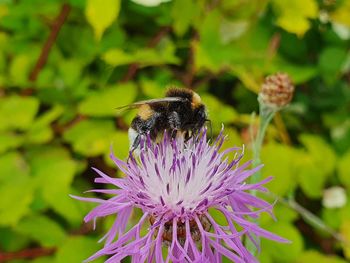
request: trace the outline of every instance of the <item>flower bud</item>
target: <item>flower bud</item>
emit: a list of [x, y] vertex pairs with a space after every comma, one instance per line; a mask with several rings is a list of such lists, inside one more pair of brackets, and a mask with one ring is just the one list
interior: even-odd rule
[[277, 73], [266, 77], [265, 81], [262, 85], [259, 95], [259, 102], [275, 110], [279, 110], [289, 104], [292, 99], [294, 91], [294, 86], [288, 74], [284, 73]]

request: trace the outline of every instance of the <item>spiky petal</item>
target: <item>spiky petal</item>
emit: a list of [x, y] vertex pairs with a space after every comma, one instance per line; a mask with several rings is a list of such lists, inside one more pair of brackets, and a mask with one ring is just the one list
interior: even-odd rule
[[[244, 182], [262, 166], [249, 170], [249, 162], [239, 166], [242, 155], [240, 148], [231, 148], [224, 151], [219, 151], [225, 139], [222, 132], [211, 146], [207, 141], [205, 129], [201, 134], [186, 141], [182, 138], [173, 139], [165, 134], [164, 139], [159, 143], [154, 143], [148, 139], [141, 142], [142, 147], [140, 155], [136, 158], [131, 155], [127, 162], [122, 161], [111, 154], [111, 158], [119, 169], [125, 174], [125, 178], [112, 178], [100, 171], [95, 169], [99, 177], [94, 181], [98, 183], [115, 185], [115, 189], [109, 190], [102, 189], [93, 191], [113, 195], [107, 200], [92, 198], [74, 197], [81, 200], [100, 203], [85, 217], [85, 221], [95, 220], [100, 217], [117, 214], [117, 218], [110, 230], [104, 237], [105, 243], [104, 248], [88, 259], [88, 261], [104, 255], [109, 255], [107, 263], [118, 262], [130, 255], [133, 262], [207, 262], [219, 262], [225, 257], [235, 262], [258, 262], [243, 245], [242, 238], [264, 237], [279, 242], [289, 242], [282, 238], [261, 228], [256, 224], [251, 222], [248, 218], [256, 218], [263, 210], [272, 214], [272, 205], [250, 194], [249, 190], [268, 191], [262, 186], [272, 179], [268, 178], [256, 184], [248, 184]], [[126, 231], [126, 226], [133, 208], [142, 208], [143, 216], [130, 230]], [[209, 212], [209, 208], [219, 211], [226, 219], [227, 225], [221, 226]], [[146, 223], [149, 228], [147, 234], [141, 236], [141, 229]], [[165, 259], [162, 254], [162, 249], [165, 245], [168, 251]], [[235, 159], [228, 161], [228, 153], [235, 153]], [[236, 229], [239, 224], [240, 230]]]

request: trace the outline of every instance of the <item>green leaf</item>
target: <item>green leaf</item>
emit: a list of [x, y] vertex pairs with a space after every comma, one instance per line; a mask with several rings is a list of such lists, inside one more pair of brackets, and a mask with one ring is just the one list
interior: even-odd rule
[[100, 40], [104, 32], [113, 22], [117, 17], [119, 13], [120, 9], [120, 0], [105, 0], [102, 5], [99, 0], [87, 0], [85, 11], [85, 14], [88, 21], [94, 30], [96, 40]]
[[296, 262], [302, 252], [304, 246], [302, 237], [298, 230], [292, 224], [288, 224], [284, 222], [274, 222], [269, 225], [263, 226], [263, 228], [273, 233], [281, 236], [291, 241], [291, 243], [289, 244], [278, 243], [270, 240], [264, 239], [261, 240], [262, 244], [262, 249], [263, 247], [262, 253], [267, 253], [270, 255], [274, 262], [284, 262], [286, 263], [291, 262]]
[[174, 1], [172, 10], [171, 15], [174, 21], [173, 23], [173, 27], [175, 32], [178, 36], [182, 36], [186, 33], [189, 28], [191, 24], [195, 19], [194, 16], [198, 16], [199, 14], [198, 5], [191, 1], [181, 0], [178, 0]]
[[9, 11], [8, 8], [8, 6], [6, 4], [6, 0], [5, 3], [3, 3], [4, 1], [0, 4], [0, 18], [7, 16]]
[[81, 191], [76, 190], [71, 187], [69, 190], [65, 190], [59, 194], [55, 193], [56, 194], [46, 196], [45, 198], [47, 203], [49, 203], [51, 208], [69, 222], [71, 226], [77, 227], [81, 226], [82, 218], [93, 208], [93, 204], [90, 203], [80, 202], [71, 198], [69, 195], [73, 194], [78, 196], [82, 194]]
[[[243, 151], [244, 143], [237, 130], [230, 127], [225, 127], [224, 132], [224, 133], [227, 137], [224, 142], [221, 150], [225, 150], [229, 148], [236, 147], [240, 147], [241, 149], [242, 150], [231, 152], [226, 156], [230, 159], [228, 160], [233, 160], [233, 158], [237, 158], [237, 153], [239, 153]], [[242, 164], [246, 162], [251, 160], [251, 152], [249, 151], [245, 151], [243, 156], [240, 162]], [[209, 136], [214, 136], [211, 140], [215, 140], [215, 135], [216, 134], [210, 134], [210, 127], [208, 123], [207, 126], [208, 129], [207, 134]]]
[[74, 223], [80, 220], [83, 212], [77, 207], [77, 203], [72, 200], [69, 196], [71, 192], [71, 185], [74, 177], [77, 172], [78, 164], [71, 158], [69, 153], [64, 148], [54, 147], [40, 147], [28, 152], [28, 158], [30, 162], [32, 170], [32, 175], [39, 184], [39, 189], [41, 192], [43, 200], [58, 213], [71, 222]]
[[[250, 27], [248, 31], [241, 35], [235, 36], [235, 32], [231, 32], [231, 38], [226, 39], [220, 38], [220, 33], [223, 29], [230, 30], [221, 23], [224, 15], [217, 11], [211, 11], [199, 25], [200, 31], [200, 41], [193, 41], [193, 46], [196, 53], [195, 60], [195, 65], [197, 69], [207, 68], [211, 71], [218, 72], [223, 69], [229, 69], [233, 71], [240, 70], [249, 71], [249, 78], [255, 77], [253, 74], [261, 75], [261, 71], [265, 70], [266, 66], [266, 62], [267, 50], [270, 37], [271, 37], [267, 29], [260, 25], [256, 25], [255, 27]], [[223, 42], [225, 41], [230, 41], [229, 43]], [[233, 40], [236, 36], [238, 39]]]
[[294, 161], [295, 157], [295, 153], [293, 149], [288, 146], [272, 143], [263, 147], [261, 155], [262, 162], [264, 165], [262, 172], [264, 177], [273, 176], [273, 180], [267, 186], [271, 192], [281, 196], [285, 195], [295, 187], [295, 174], [294, 167], [295, 163]]
[[[335, 119], [333, 114], [331, 112], [323, 115], [323, 121], [325, 126], [330, 129], [330, 134], [334, 145], [336, 150], [340, 153], [346, 153], [349, 148], [350, 150], [350, 119], [344, 121]], [[339, 118], [342, 118], [342, 115], [338, 114]]]
[[30, 236], [33, 239], [38, 242], [43, 246], [49, 247], [58, 245], [62, 243], [66, 235], [64, 231], [56, 222], [45, 216], [41, 215], [32, 215], [21, 220], [16, 227], [16, 231], [22, 234]]
[[8, 228], [0, 228], [0, 237], [1, 235], [0, 242], [0, 246], [2, 250], [7, 251], [17, 251], [27, 246], [30, 242], [29, 238], [21, 234], [14, 232], [12, 229]]
[[38, 144], [47, 142], [53, 138], [53, 132], [50, 126], [51, 123], [58, 118], [62, 114], [64, 110], [63, 107], [59, 106], [55, 106], [50, 110], [36, 119], [35, 119], [33, 123], [28, 130], [24, 137], [25, 137], [25, 143], [28, 144]]
[[317, 68], [315, 66], [311, 65], [296, 65], [282, 59], [278, 59], [275, 64], [271, 73], [275, 72], [280, 71], [288, 73], [293, 81], [294, 84], [299, 84], [304, 83], [309, 80], [315, 77], [319, 73]]
[[321, 253], [315, 250], [305, 250], [307, 251], [303, 252], [299, 259], [295, 262], [298, 263], [307, 263], [311, 262], [324, 263], [346, 263], [346, 261], [336, 256], [328, 255], [321, 254]]
[[80, 122], [65, 132], [63, 136], [64, 140], [70, 143], [75, 151], [86, 156], [96, 156], [104, 153], [108, 151], [111, 144], [111, 140], [113, 137], [115, 130], [113, 122], [109, 120], [85, 120]]
[[342, 184], [344, 184], [349, 190], [350, 188], [350, 175], [349, 171], [350, 155], [350, 151], [348, 151], [345, 155], [340, 158], [337, 164], [337, 168], [338, 176]]
[[0, 124], [1, 122], [0, 130], [15, 129], [23, 130], [27, 130], [30, 126], [38, 110], [39, 102], [36, 98], [32, 97], [27, 97], [12, 96], [4, 98], [0, 98]]
[[26, 54], [22, 54], [15, 56], [11, 62], [9, 69], [9, 75], [11, 82], [12, 83], [16, 85], [23, 86], [27, 83], [28, 83], [28, 77], [30, 72], [31, 66], [31, 58]]
[[319, 62], [318, 62], [321, 73], [323, 78], [330, 83], [334, 83], [338, 79], [336, 78], [340, 75], [343, 65], [344, 65], [347, 53], [347, 49], [343, 48], [335, 47], [327, 47], [327, 48], [323, 50], [319, 57]]
[[21, 136], [11, 132], [0, 132], [0, 154], [1, 154], [11, 149], [17, 148], [19, 146], [23, 143], [23, 139]]
[[157, 80], [145, 79], [145, 78], [141, 80], [141, 88], [143, 93], [147, 96], [151, 98], [156, 98], [161, 96], [166, 93], [165, 92], [167, 84], [163, 84], [161, 80]]
[[[52, 188], [48, 190], [52, 190], [60, 185], [62, 185], [67, 188], [69, 187], [77, 168], [77, 164], [70, 156], [66, 149], [58, 147], [46, 146], [43, 146], [35, 148], [28, 152], [28, 157], [31, 167], [31, 172], [34, 177], [39, 180], [42, 185], [43, 189]], [[59, 189], [55, 191], [62, 190]]]
[[68, 1], [72, 6], [77, 7], [83, 9], [85, 6], [85, 0], [70, 0]]
[[304, 152], [300, 152], [298, 155], [298, 159], [295, 160], [297, 180], [301, 187], [304, 193], [311, 198], [320, 198], [322, 195], [322, 193], [326, 179], [324, 172], [319, 169], [312, 156]]
[[206, 93], [207, 94], [202, 94], [201, 96], [203, 103], [207, 106], [209, 118], [212, 122], [212, 126], [213, 130], [214, 133], [218, 133], [221, 129], [221, 125], [224, 124], [232, 122], [236, 119], [238, 115], [236, 111], [231, 107], [227, 105], [223, 104], [215, 97], [211, 95]]
[[175, 56], [176, 47], [174, 45], [169, 39], [165, 38], [160, 41], [160, 42], [155, 49], [144, 48], [136, 51], [134, 55], [135, 62], [139, 62], [143, 66], [150, 66], [166, 64], [178, 64], [180, 63], [179, 59]]
[[[93, 254], [102, 246], [95, 241], [97, 240], [86, 237], [74, 236], [76, 237], [71, 237], [65, 240], [65, 241], [55, 254], [55, 258], [54, 263], [82, 262]], [[103, 262], [103, 256], [102, 258], [95, 260], [94, 263]]]
[[343, 207], [339, 208], [323, 208], [322, 213], [322, 218], [326, 224], [334, 229], [339, 229], [339, 228], [343, 222], [348, 220], [350, 217], [350, 204], [348, 201]]
[[173, 43], [167, 39], [163, 39], [158, 45], [155, 49], [147, 48], [142, 48], [144, 49], [137, 50], [133, 53], [127, 53], [120, 49], [111, 49], [107, 51], [102, 55], [102, 59], [107, 63], [113, 66], [117, 66], [134, 63], [138, 63], [141, 66], [152, 66], [166, 64], [179, 64], [179, 59], [175, 55], [175, 47]]
[[228, 64], [228, 58], [230, 58], [227, 53], [227, 49], [222, 44], [220, 38], [220, 20], [221, 14], [216, 11], [209, 13], [202, 22], [199, 27], [201, 41], [194, 41], [194, 49], [196, 53], [195, 60], [195, 64], [197, 69], [204, 68], [208, 68], [213, 71], [217, 71], [221, 68], [222, 64]]
[[348, 26], [346, 27], [350, 27], [350, 20], [349, 16], [350, 8], [350, 2], [348, 1], [340, 1], [341, 4], [339, 4], [337, 9], [332, 12], [331, 15], [332, 20], [336, 22]]
[[300, 136], [300, 139], [306, 148], [306, 152], [300, 152], [297, 159], [295, 159], [295, 164], [297, 169], [296, 173], [298, 177], [298, 181], [305, 194], [312, 198], [316, 198], [321, 197], [323, 188], [326, 181], [329, 176], [331, 176], [335, 169], [336, 161], [336, 156], [333, 150], [321, 137], [317, 136], [304, 134]]
[[[340, 228], [340, 233], [344, 238], [345, 240], [349, 240], [350, 238], [350, 222], [349, 218], [345, 220], [344, 221]], [[348, 242], [343, 242], [342, 245], [346, 259], [350, 260], [350, 244], [349, 246]]]
[[276, 14], [278, 15], [277, 24], [285, 30], [289, 32], [297, 34], [299, 36], [303, 36], [310, 27], [310, 23], [309, 18], [316, 18], [318, 14], [318, 8], [317, 1], [313, 0], [296, 0], [292, 1], [276, 0], [272, 1]]
[[133, 102], [136, 96], [136, 86], [130, 82], [125, 84], [121, 84], [111, 87], [107, 87], [99, 91], [90, 94], [85, 100], [80, 103], [78, 108], [79, 112], [85, 115], [92, 116], [114, 116], [121, 112], [115, 108], [127, 105]]
[[[115, 156], [121, 159], [125, 159], [128, 158], [129, 152], [129, 142], [128, 133], [126, 132], [120, 131], [116, 131], [114, 135], [111, 140], [111, 145]], [[109, 154], [110, 156], [110, 152], [106, 152], [104, 156], [105, 158], [106, 163], [113, 167], [115, 166], [114, 162], [110, 159]]]
[[32, 263], [52, 263], [53, 261], [53, 257], [41, 257], [37, 258], [33, 260], [29, 261]]
[[8, 180], [12, 180], [14, 178], [18, 178], [27, 177], [29, 174], [29, 168], [27, 164], [20, 154], [16, 152], [10, 152], [0, 156], [0, 184]]
[[133, 55], [129, 54], [124, 51], [123, 50], [114, 48], [107, 51], [102, 55], [102, 59], [107, 63], [113, 66], [118, 66], [132, 63], [135, 60]]
[[[325, 174], [331, 174], [334, 170], [336, 162], [336, 156], [334, 151], [321, 137], [317, 136], [304, 134], [300, 136], [300, 140], [305, 146], [309, 154], [310, 153], [313, 157], [313, 158], [317, 164]], [[327, 159], [327, 162], [323, 161]]]
[[[285, 205], [278, 202], [277, 202], [273, 209], [274, 214], [278, 221], [286, 223], [293, 223], [297, 218], [298, 220], [299, 215], [296, 211], [289, 207]], [[275, 222], [275, 218], [274, 220], [269, 213], [263, 213], [260, 220], [259, 221], [260, 224], [271, 224]], [[261, 198], [264, 199], [267, 197], [263, 194], [261, 194]], [[267, 200], [270, 202], [274, 201], [275, 200], [270, 201], [271, 200]]]
[[249, 22], [245, 20], [242, 20], [232, 21], [224, 19], [221, 23], [220, 28], [220, 34], [222, 43], [225, 44], [230, 43], [230, 42], [239, 38], [247, 31], [249, 26]]
[[30, 206], [31, 210], [35, 213], [38, 213], [46, 211], [48, 208], [49, 210], [49, 206], [47, 203], [44, 199], [41, 191], [39, 190], [40, 191], [35, 191], [33, 200]]
[[228, 225], [228, 222], [226, 218], [223, 213], [218, 210], [214, 208], [210, 208], [208, 211], [209, 213], [219, 225], [226, 226]]
[[[66, 54], [70, 54], [70, 58], [75, 58], [79, 61], [84, 64], [91, 63], [95, 59], [99, 49], [99, 47], [94, 40], [94, 35], [91, 29], [79, 23], [73, 23], [68, 26], [62, 27], [58, 38], [57, 39], [58, 44], [61, 48], [62, 52]], [[78, 16], [83, 20], [85, 19], [81, 16]], [[50, 53], [50, 58], [52, 55]], [[70, 73], [66, 72], [68, 74]]]
[[6, 58], [4, 52], [0, 51], [0, 73], [3, 73], [6, 67]]
[[60, 61], [59, 66], [59, 72], [62, 79], [67, 86], [71, 87], [77, 84], [78, 81], [80, 80], [83, 69], [84, 63], [79, 59], [74, 58], [72, 59], [64, 60]]
[[[0, 225], [14, 225], [25, 215], [30, 211], [30, 204], [33, 199], [34, 187], [33, 183], [28, 176], [23, 176], [19, 177], [15, 177], [11, 180], [9, 180], [4, 183], [0, 184], [0, 191], [3, 196], [7, 198], [1, 198], [0, 205]], [[0, 171], [2, 170], [0, 167]]]

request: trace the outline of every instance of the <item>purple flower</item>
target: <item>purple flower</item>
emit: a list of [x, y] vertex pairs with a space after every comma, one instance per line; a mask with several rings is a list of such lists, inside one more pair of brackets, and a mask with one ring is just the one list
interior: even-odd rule
[[[249, 190], [268, 191], [262, 186], [272, 179], [270, 177], [256, 184], [245, 183], [246, 179], [255, 173], [261, 166], [249, 170], [250, 162], [238, 166], [243, 154], [239, 154], [241, 148], [232, 148], [220, 151], [225, 138], [221, 133], [211, 146], [207, 141], [205, 130], [199, 135], [194, 137], [187, 141], [181, 138], [172, 139], [165, 135], [163, 140], [158, 143], [151, 142], [149, 138], [142, 142], [141, 153], [135, 158], [131, 155], [127, 162], [118, 159], [111, 153], [111, 157], [120, 170], [125, 174], [125, 178], [111, 178], [99, 170], [94, 169], [100, 176], [94, 181], [98, 183], [115, 185], [117, 189], [100, 189], [91, 191], [113, 195], [109, 200], [93, 198], [74, 197], [80, 200], [99, 203], [85, 218], [85, 222], [109, 215], [117, 215], [115, 222], [103, 239], [105, 243], [104, 248], [91, 257], [87, 261], [106, 255], [110, 257], [106, 263], [119, 262], [127, 256], [131, 256], [133, 262], [220, 262], [223, 256], [237, 263], [242, 262], [257, 262], [253, 255], [245, 248], [242, 242], [243, 237], [251, 239], [254, 243], [257, 237], [262, 237], [281, 242], [289, 242], [284, 239], [261, 228], [250, 219], [258, 217], [261, 212], [266, 211], [272, 215], [272, 205], [250, 194]], [[126, 231], [126, 226], [134, 208], [142, 208], [143, 216], [130, 230]], [[226, 219], [227, 225], [220, 225], [209, 212], [209, 208], [218, 210]], [[237, 155], [232, 161], [228, 161], [227, 154], [232, 151]], [[145, 224], [148, 228], [147, 234], [141, 235], [141, 229]], [[163, 257], [163, 248], [167, 249], [167, 254]]]

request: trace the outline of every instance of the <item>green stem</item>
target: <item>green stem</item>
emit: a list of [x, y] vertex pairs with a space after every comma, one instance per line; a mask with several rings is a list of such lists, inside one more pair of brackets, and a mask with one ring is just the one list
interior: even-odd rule
[[[308, 222], [315, 227], [320, 229], [330, 234], [337, 240], [344, 243], [347, 242], [341, 235], [328, 226], [318, 217], [306, 209], [296, 202], [291, 198], [286, 199], [270, 193], [270, 196], [277, 200], [279, 202], [291, 208], [297, 212]], [[254, 139], [252, 135], [253, 167], [256, 167], [261, 164], [260, 156], [261, 154], [261, 150], [267, 127], [271, 121], [277, 111], [267, 107], [267, 106], [260, 102], [260, 119], [259, 128], [257, 132], [257, 135]], [[247, 249], [256, 257], [257, 250], [253, 242], [248, 238], [246, 238], [245, 243]], [[260, 181], [261, 177], [261, 172], [257, 171], [251, 178], [250, 183], [254, 184]], [[253, 189], [251, 192], [252, 195], [256, 196], [257, 192]], [[255, 241], [258, 245], [260, 242], [259, 238], [255, 237]], [[251, 222], [258, 223], [256, 219]]]
[[[276, 111], [272, 110], [261, 103], [260, 104], [260, 119], [259, 128], [257, 132], [257, 136], [252, 140], [253, 144], [252, 143], [253, 155], [253, 167], [256, 167], [261, 164], [261, 158], [260, 160], [261, 150], [266, 131], [269, 124], [275, 114]], [[248, 237], [245, 242], [248, 250], [255, 256], [257, 252], [256, 246]], [[261, 172], [257, 171], [251, 178], [249, 182], [253, 184], [258, 182], [261, 178]], [[255, 243], [259, 244], [260, 242], [259, 238], [255, 237]], [[256, 190], [252, 190], [251, 193], [254, 196], [256, 196]], [[253, 222], [258, 223], [254, 218]]]
[[[261, 164], [261, 158], [260, 160], [261, 150], [266, 131], [268, 126], [270, 122], [274, 116], [276, 111], [271, 110], [265, 107], [263, 106], [265, 105], [260, 105], [260, 118], [259, 129], [258, 129], [256, 138], [253, 141], [253, 167], [256, 167]], [[251, 183], [256, 183], [260, 180], [261, 174], [260, 170], [253, 175], [251, 179]]]

